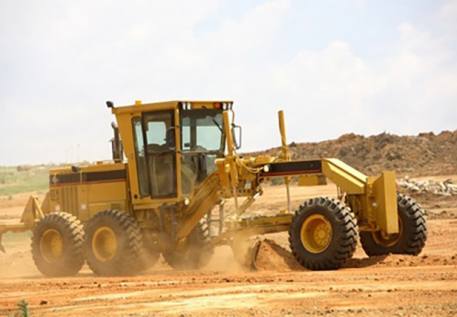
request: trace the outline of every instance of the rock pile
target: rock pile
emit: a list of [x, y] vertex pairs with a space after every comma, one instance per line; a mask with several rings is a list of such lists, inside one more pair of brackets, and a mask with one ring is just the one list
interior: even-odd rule
[[405, 189], [408, 191], [418, 193], [431, 193], [437, 195], [446, 196], [450, 196], [457, 195], [457, 185], [455, 184], [449, 179], [442, 182], [431, 180], [426, 180], [422, 181], [409, 179], [408, 176], [397, 181], [397, 183], [400, 187]]

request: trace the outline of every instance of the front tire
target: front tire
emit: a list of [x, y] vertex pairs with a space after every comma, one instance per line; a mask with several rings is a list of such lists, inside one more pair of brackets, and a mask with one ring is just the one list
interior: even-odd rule
[[116, 210], [106, 210], [108, 211], [99, 212], [88, 221], [85, 228], [86, 234], [84, 251], [86, 255], [88, 265], [95, 274], [107, 276], [126, 275], [133, 275], [145, 268], [142, 262], [142, 232], [136, 220], [127, 213]]
[[425, 216], [425, 212], [419, 204], [413, 199], [406, 195], [400, 194], [397, 196], [399, 223], [400, 233], [396, 235], [384, 236], [381, 231], [371, 232], [361, 232], [360, 236], [362, 248], [368, 256], [386, 255], [390, 253], [395, 254], [399, 254], [418, 255], [422, 250], [425, 245], [427, 237], [427, 229]]
[[347, 260], [351, 258], [355, 250], [357, 241], [357, 227], [356, 220], [352, 212], [342, 203], [336, 199], [324, 198], [321, 197], [308, 200], [296, 211], [289, 229], [289, 241], [292, 252], [297, 261], [304, 267], [313, 270], [328, 270], [340, 268]]
[[31, 247], [33, 260], [36, 266], [40, 272], [47, 276], [71, 276], [77, 274], [84, 264], [83, 246], [84, 234], [83, 226], [79, 220], [71, 214], [63, 212], [55, 212], [47, 215], [42, 219], [39, 222], [33, 230]]

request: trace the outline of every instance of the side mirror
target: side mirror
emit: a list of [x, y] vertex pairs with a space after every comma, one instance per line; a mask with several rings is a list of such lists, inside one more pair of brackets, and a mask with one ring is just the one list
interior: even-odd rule
[[238, 125], [232, 124], [232, 134], [234, 143], [237, 150], [241, 148], [242, 142], [242, 127]]

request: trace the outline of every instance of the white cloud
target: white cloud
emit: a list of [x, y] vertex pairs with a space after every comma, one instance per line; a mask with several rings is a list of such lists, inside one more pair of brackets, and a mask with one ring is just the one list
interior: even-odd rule
[[[455, 129], [457, 120], [457, 63], [455, 51], [450, 48], [445, 35], [437, 36], [426, 31], [420, 31], [410, 24], [405, 23], [399, 26], [399, 40], [382, 59], [375, 61], [360, 57], [353, 51], [348, 43], [343, 41], [334, 41], [321, 50], [301, 50], [288, 62], [272, 69], [270, 74], [257, 84], [269, 87], [267, 100], [277, 100], [281, 95], [283, 104], [287, 104], [290, 138], [297, 141], [318, 140], [334, 137], [346, 132], [371, 133], [386, 131], [403, 134], [414, 134], [420, 131], [439, 131], [443, 129]], [[266, 141], [262, 134], [251, 140], [250, 147], [269, 146], [272, 141]], [[270, 127], [265, 125], [262, 131], [266, 133]], [[275, 122], [269, 119], [270, 124]]]
[[438, 17], [441, 23], [445, 24], [446, 27], [451, 31], [454, 38], [454, 40], [456, 35], [457, 29], [457, 1], [455, 0], [447, 0], [444, 5], [443, 5], [439, 11]]

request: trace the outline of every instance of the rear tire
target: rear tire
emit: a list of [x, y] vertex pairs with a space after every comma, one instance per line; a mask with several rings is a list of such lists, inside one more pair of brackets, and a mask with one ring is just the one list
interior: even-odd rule
[[133, 275], [144, 269], [142, 262], [142, 232], [136, 220], [127, 213], [116, 210], [107, 210], [96, 214], [88, 221], [85, 228], [86, 234], [84, 251], [86, 255], [88, 265], [95, 274], [107, 276], [126, 275]]
[[143, 239], [142, 246], [143, 248], [141, 253], [140, 266], [140, 271], [144, 271], [149, 269], [153, 267], [157, 262], [160, 256], [160, 248], [159, 248], [157, 235], [154, 235], [146, 231], [142, 232]]
[[71, 214], [63, 212], [55, 212], [47, 215], [41, 219], [33, 230], [31, 247], [32, 249], [32, 255], [35, 265], [42, 274], [55, 277], [60, 276], [69, 276], [77, 274], [84, 264], [84, 257], [82, 247], [83, 246], [84, 234], [83, 226], [79, 220]]
[[289, 241], [292, 252], [297, 261], [304, 267], [313, 270], [328, 270], [340, 268], [347, 260], [351, 258], [355, 250], [357, 241], [357, 225], [356, 220], [352, 212], [341, 202], [335, 199], [325, 198], [320, 197], [311, 199], [307, 201], [296, 211], [289, 229]]
[[184, 243], [185, 245], [181, 246], [180, 249], [172, 250], [164, 250], [162, 254], [166, 262], [173, 268], [182, 270], [185, 269], [198, 269], [203, 267], [208, 264], [213, 254], [213, 247], [209, 245], [210, 236], [209, 231], [209, 227], [205, 221], [202, 221], [195, 227]]
[[419, 204], [413, 199], [407, 195], [399, 194], [397, 197], [400, 231], [399, 235], [394, 236], [388, 239], [383, 237], [379, 231], [375, 232], [360, 232], [360, 238], [362, 247], [368, 256], [386, 255], [390, 253], [395, 254], [399, 254], [418, 255], [422, 250], [425, 245], [427, 237], [427, 230], [425, 212]]

